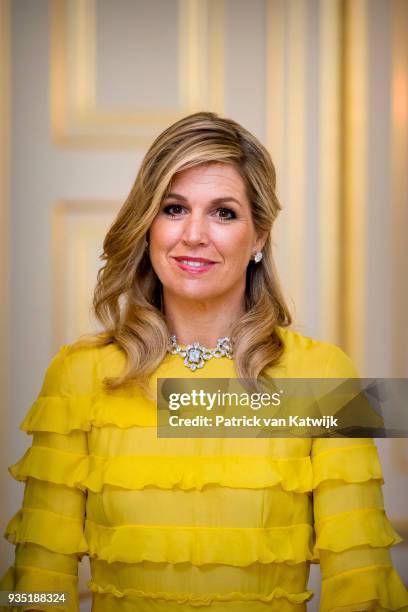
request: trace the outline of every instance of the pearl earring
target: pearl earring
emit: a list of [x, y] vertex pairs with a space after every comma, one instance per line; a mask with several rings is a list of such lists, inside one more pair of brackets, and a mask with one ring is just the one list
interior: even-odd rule
[[261, 261], [263, 256], [262, 252], [261, 251], [257, 251], [254, 257], [255, 264]]

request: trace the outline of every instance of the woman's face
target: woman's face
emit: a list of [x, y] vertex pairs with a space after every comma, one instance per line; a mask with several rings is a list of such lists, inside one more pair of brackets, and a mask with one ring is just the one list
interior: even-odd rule
[[256, 251], [261, 250], [266, 239], [258, 238], [252, 220], [250, 204], [247, 197], [244, 180], [233, 165], [222, 163], [198, 165], [174, 175], [168, 195], [163, 201], [149, 231], [149, 249], [152, 265], [163, 286], [164, 294], [203, 301], [218, 299], [223, 296], [227, 299], [244, 296], [247, 266]]

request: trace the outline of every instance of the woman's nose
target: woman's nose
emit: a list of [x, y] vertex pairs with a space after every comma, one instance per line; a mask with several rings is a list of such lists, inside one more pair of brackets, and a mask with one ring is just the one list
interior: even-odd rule
[[183, 234], [182, 238], [185, 243], [192, 244], [199, 244], [208, 242], [208, 231], [207, 224], [205, 219], [202, 215], [198, 214], [190, 214], [185, 220], [183, 227]]

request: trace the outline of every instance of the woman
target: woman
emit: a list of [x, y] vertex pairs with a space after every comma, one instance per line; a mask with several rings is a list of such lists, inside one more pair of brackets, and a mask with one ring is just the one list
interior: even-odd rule
[[[271, 228], [280, 208], [275, 192], [275, 171], [268, 152], [249, 132], [233, 121], [203, 111], [178, 121], [158, 137], [144, 158], [131, 193], [104, 240], [105, 266], [99, 274], [93, 305], [104, 332], [61, 348], [48, 369], [39, 395], [19, 428], [33, 435], [33, 445], [9, 471], [17, 479], [26, 482], [23, 506], [9, 522], [5, 536], [16, 545], [16, 561], [3, 578], [2, 589], [25, 591], [65, 591], [71, 594], [64, 610], [77, 611], [77, 561], [84, 555], [91, 557], [93, 612], [155, 612], [206, 609], [216, 612], [304, 611], [313, 593], [306, 589], [310, 562], [320, 562], [322, 575], [320, 610], [408, 610], [408, 594], [392, 564], [388, 549], [401, 540], [389, 523], [383, 508], [381, 469], [373, 439], [267, 439], [157, 438], [154, 393], [158, 378], [231, 377], [358, 377], [352, 362], [338, 347], [289, 331], [291, 319], [279, 287], [271, 252]], [[202, 360], [203, 351], [218, 346], [218, 354]], [[186, 348], [196, 342], [195, 353]]]

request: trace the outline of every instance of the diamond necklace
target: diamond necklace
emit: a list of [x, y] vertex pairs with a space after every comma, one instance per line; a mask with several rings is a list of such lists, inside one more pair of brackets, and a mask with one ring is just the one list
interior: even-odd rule
[[199, 344], [199, 342], [195, 342], [182, 348], [178, 343], [175, 335], [171, 335], [169, 339], [168, 352], [172, 354], [177, 354], [184, 358], [184, 365], [193, 371], [204, 366], [205, 362], [213, 357], [219, 358], [225, 356], [231, 359], [233, 354], [232, 343], [229, 337], [223, 337], [218, 339], [216, 349], [210, 349]]

